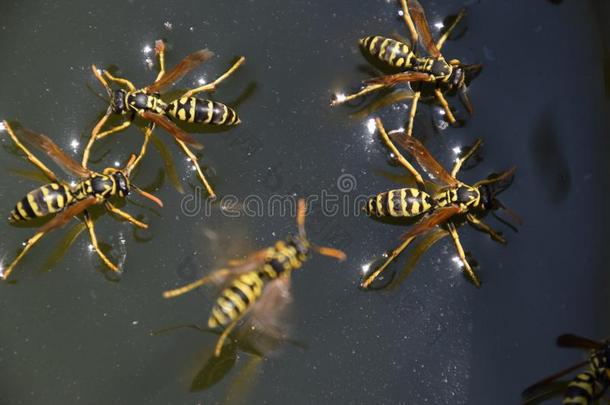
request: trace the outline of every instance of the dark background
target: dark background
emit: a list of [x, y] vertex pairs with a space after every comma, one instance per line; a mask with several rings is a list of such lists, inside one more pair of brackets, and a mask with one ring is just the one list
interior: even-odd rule
[[[459, 30], [463, 35], [445, 45], [446, 57], [486, 65], [470, 89], [476, 113], [464, 128], [437, 131], [432, 124], [433, 108], [422, 103], [414, 131], [447, 166], [452, 158], [451, 149], [484, 138], [483, 161], [461, 177], [472, 183], [491, 173], [517, 165], [517, 179], [501, 199], [525, 219], [517, 234], [491, 218], [489, 222], [506, 233], [509, 243], [505, 248], [465, 226], [461, 231], [463, 243], [480, 265], [481, 291], [469, 284], [454, 265], [451, 241], [440, 240], [423, 258], [407, 282], [391, 292], [360, 292], [357, 287], [362, 266], [396, 244], [404, 228], [356, 216], [324, 218], [318, 204], [309, 218], [308, 229], [314, 241], [343, 248], [350, 258], [342, 265], [317, 256], [293, 277], [292, 336], [307, 346], [304, 350], [288, 344], [275, 356], [260, 362], [239, 350], [235, 365], [212, 387], [191, 394], [190, 385], [211, 356], [216, 336], [186, 329], [151, 337], [152, 331], [184, 323], [205, 323], [214, 295], [203, 291], [169, 302], [160, 293], [296, 230], [293, 218], [274, 216], [227, 218], [216, 207], [211, 217], [190, 217], [179, 210], [182, 198], [165, 178], [156, 194], [166, 203], [162, 211], [128, 203], [127, 211], [143, 215], [152, 227], [136, 240], [131, 226], [104, 216], [99, 220], [98, 235], [126, 262], [120, 283], [105, 279], [98, 258], [89, 251], [85, 233], [49, 273], [45, 264], [70, 227], [46, 237], [16, 269], [12, 283], [0, 286], [0, 398], [1, 404], [118, 403], [293, 403], [516, 404], [522, 388], [559, 369], [583, 359], [586, 354], [554, 347], [554, 337], [568, 331], [599, 339], [610, 335], [606, 320], [608, 281], [608, 114], [609, 6], [603, 1], [422, 1], [431, 22], [436, 22], [468, 5], [468, 17]], [[403, 174], [399, 168], [389, 166], [386, 151], [366, 127], [367, 119], [350, 118], [350, 107], [330, 109], [327, 102], [333, 92], [346, 91], [368, 75], [358, 68], [366, 64], [356, 45], [363, 35], [405, 33], [395, 1], [129, 1], [108, 0], [103, 2], [9, 1], [0, 2], [0, 115], [50, 135], [65, 149], [86, 134], [106, 106], [86, 86], [101, 91], [88, 68], [118, 66], [121, 73], [142, 87], [153, 80], [157, 72], [146, 67], [144, 47], [160, 37], [168, 40], [168, 68], [193, 50], [209, 47], [217, 56], [181, 82], [182, 87], [194, 86], [202, 74], [209, 80], [222, 72], [239, 55], [246, 55], [247, 64], [214, 95], [237, 109], [244, 123], [234, 130], [196, 135], [206, 146], [202, 155], [219, 195], [268, 197], [276, 193], [319, 194], [322, 189], [337, 193], [337, 178], [348, 173], [358, 182], [350, 197], [400, 187], [382, 173]], [[36, 183], [8, 171], [32, 168], [12, 153], [7, 135], [2, 138], [0, 194], [5, 214]], [[136, 128], [97, 145], [95, 159], [110, 151], [96, 168], [126, 159], [142, 140]], [[35, 231], [2, 224], [0, 247], [5, 262], [14, 258], [20, 243]], [[154, 183], [164, 165], [153, 147], [133, 182], [142, 185]], [[172, 153], [189, 197], [197, 184], [183, 157], [162, 131], [156, 132]], [[388, 129], [404, 125], [407, 110], [401, 105], [381, 112]]]

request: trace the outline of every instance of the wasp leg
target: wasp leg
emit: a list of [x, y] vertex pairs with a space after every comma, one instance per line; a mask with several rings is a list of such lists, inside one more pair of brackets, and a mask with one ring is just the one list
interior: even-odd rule
[[444, 34], [440, 37], [436, 44], [437, 49], [440, 51], [442, 48], [444, 44], [450, 35], [451, 32], [463, 18], [465, 14], [465, 9], [461, 9], [459, 13], [456, 18], [452, 23], [447, 29]]
[[207, 180], [200, 166], [197, 158], [183, 141], [175, 139], [178, 144], [182, 149], [189, 159], [194, 166], [197, 173], [211, 199], [216, 199], [216, 194]]
[[400, 255], [410, 244], [416, 237], [409, 237], [390, 253], [388, 257], [384, 263], [362, 281], [360, 285], [363, 288], [368, 288], [394, 259]]
[[121, 131], [129, 127], [132, 123], [135, 118], [135, 113], [131, 113], [130, 117], [125, 121], [121, 124], [103, 132], [99, 133], [96, 137], [96, 139], [101, 139], [114, 133], [120, 132]]
[[410, 111], [409, 112], [409, 118], [407, 130], [407, 136], [412, 136], [414, 121], [415, 116], [417, 111], [418, 101], [421, 95], [421, 91], [416, 91], [413, 97], [413, 98]]
[[500, 243], [505, 244], [507, 243], [504, 237], [499, 233], [494, 230], [488, 225], [478, 218], [472, 214], [467, 214], [466, 218], [473, 226], [480, 230], [489, 234], [492, 239]]
[[136, 91], [136, 89], [132, 82], [126, 79], [113, 76], [112, 74], [107, 71], [102, 72], [106, 78], [111, 81], [128, 88], [131, 92]]
[[435, 94], [439, 102], [443, 108], [446, 114], [448, 120], [450, 124], [454, 125], [456, 121], [455, 117], [452, 112], [447, 101], [439, 88], [435, 89]]
[[405, 0], [400, 0], [401, 5], [403, 14], [403, 18], [409, 30], [411, 36], [413, 47], [418, 43], [419, 36], [417, 32], [416, 28], [412, 19]]
[[118, 267], [112, 263], [102, 251], [99, 247], [94, 227], [94, 223], [87, 211], [85, 211], [84, 214], [85, 223], [88, 229], [91, 241], [93, 248], [104, 263], [108, 267], [115, 272], [120, 272]]
[[458, 172], [460, 171], [463, 164], [466, 161], [476, 152], [482, 143], [482, 142], [479, 138], [472, 147], [461, 157], [457, 159], [453, 167], [451, 172], [451, 176], [455, 178]]
[[424, 185], [423, 179], [417, 171], [404, 157], [396, 147], [391, 140], [386, 132], [380, 119], [376, 117], [375, 122], [383, 141], [392, 152], [400, 163], [413, 175], [415, 179], [418, 184]]
[[465, 253], [461, 244], [458, 233], [453, 223], [447, 223], [447, 228], [452, 238], [456, 248], [459, 257], [463, 265], [464, 270], [476, 287], [482, 286], [478, 277], [474, 272], [472, 268], [466, 258]]
[[151, 134], [154, 129], [154, 124], [151, 125], [144, 130], [144, 141], [142, 145], [139, 153], [130, 165], [128, 166], [127, 171], [128, 174], [131, 175], [131, 172], [137, 167], [139, 163], [146, 153]]
[[47, 233], [45, 232], [38, 232], [27, 241], [24, 243], [24, 247], [15, 259], [11, 262], [9, 266], [3, 269], [0, 275], [5, 281], [11, 273], [14, 269], [14, 268], [18, 263], [35, 244]]
[[89, 140], [84, 150], [82, 159], [81, 164], [85, 168], [87, 168], [89, 158], [91, 149], [97, 138], [99, 132], [108, 119], [111, 113], [106, 113], [95, 126], [91, 133]]
[[46, 177], [55, 182], [57, 181], [56, 175], [29, 151], [26, 146], [21, 143], [15, 134], [10, 126], [7, 121], [3, 121], [3, 124], [16, 146], [25, 154], [28, 160], [44, 173]]
[[165, 45], [163, 40], [157, 40], [155, 44], [155, 51], [159, 58], [159, 64], [160, 70], [155, 82], [157, 82], [164, 76], [165, 72]]
[[215, 357], [219, 357], [221, 353], [223, 344], [228, 336], [235, 327], [241, 318], [236, 318], [238, 319], [233, 320], [224, 330], [217, 342], [214, 353]]
[[389, 86], [384, 84], [367, 84], [363, 89], [356, 93], [351, 94], [346, 96], [337, 97], [331, 101], [331, 106], [336, 106], [350, 101], [370, 93]]
[[233, 74], [245, 61], [245, 57], [242, 56], [222, 75], [212, 82], [204, 85], [200, 87], [190, 90], [183, 94], [180, 98], [189, 97], [193, 96], [201, 92], [211, 92], [215, 91], [217, 85], [219, 84]]
[[106, 202], [105, 205], [108, 210], [118, 216], [138, 227], [143, 229], [147, 229], [148, 225], [140, 221], [139, 221], [129, 214], [121, 210], [109, 202]]

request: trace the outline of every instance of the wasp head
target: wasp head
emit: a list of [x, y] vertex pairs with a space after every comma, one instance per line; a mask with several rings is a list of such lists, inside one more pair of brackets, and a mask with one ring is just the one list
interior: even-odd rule
[[513, 183], [515, 167], [514, 168], [499, 175], [493, 175], [482, 181], [478, 188], [481, 196], [480, 207], [485, 210], [493, 210], [503, 207], [502, 203], [497, 199], [497, 196], [509, 187]]
[[112, 96], [111, 103], [112, 112], [116, 114], [124, 114], [126, 111], [126, 93], [124, 89], [113, 90]]

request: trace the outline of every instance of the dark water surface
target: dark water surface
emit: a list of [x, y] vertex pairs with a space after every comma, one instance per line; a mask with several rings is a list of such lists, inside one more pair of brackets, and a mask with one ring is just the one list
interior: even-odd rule
[[[212, 216], [190, 216], [180, 209], [182, 199], [196, 193], [197, 182], [184, 158], [161, 130], [156, 133], [173, 154], [186, 194], [178, 194], [163, 174], [163, 160], [153, 147], [133, 182], [144, 186], [159, 181], [164, 210], [128, 203], [125, 210], [145, 217], [152, 227], [135, 235], [131, 226], [103, 215], [98, 224], [98, 236], [113, 247], [113, 257], [126, 260], [120, 282], [107, 281], [84, 233], [49, 273], [47, 261], [71, 227], [51, 234], [16, 268], [12, 283], [0, 285], [0, 404], [135, 404], [291, 403], [516, 404], [524, 386], [584, 357], [581, 353], [555, 348], [554, 337], [568, 331], [600, 339], [610, 334], [605, 315], [609, 290], [608, 208], [608, 87], [604, 67], [609, 55], [608, 5], [603, 1], [565, 1], [558, 6], [548, 1], [421, 1], [433, 23], [467, 5], [470, 9], [460, 37], [446, 44], [445, 55], [486, 66], [470, 89], [476, 113], [464, 128], [437, 131], [432, 124], [433, 108], [422, 103], [415, 132], [446, 165], [452, 160], [452, 149], [483, 137], [482, 162], [461, 177], [472, 183], [492, 172], [518, 166], [516, 181], [501, 199], [525, 219], [517, 234], [489, 216], [489, 223], [505, 232], [510, 244], [504, 247], [466, 226], [461, 231], [463, 243], [478, 261], [483, 288], [476, 290], [458, 271], [451, 242], [444, 238], [426, 254], [406, 282], [392, 291], [364, 293], [357, 288], [362, 266], [397, 243], [405, 228], [350, 214], [325, 217], [317, 204], [307, 223], [313, 241], [346, 249], [349, 259], [342, 264], [317, 256], [293, 277], [292, 336], [307, 348], [287, 344], [274, 356], [261, 362], [239, 350], [234, 367], [228, 357], [224, 378], [207, 388], [191, 393], [192, 382], [211, 357], [216, 335], [183, 329], [151, 337], [151, 331], [191, 322], [205, 324], [214, 294], [202, 291], [168, 302], [160, 294], [251, 250], [266, 246], [296, 229], [292, 217], [226, 217], [215, 207]], [[350, 118], [348, 107], [329, 109], [328, 100], [334, 92], [345, 91], [369, 75], [358, 68], [367, 65], [356, 44], [363, 35], [405, 33], [394, 1], [127, 1], [109, 0], [101, 2], [35, 1], [0, 2], [0, 115], [49, 134], [59, 145], [79, 156], [87, 133], [106, 106], [86, 86], [101, 92], [88, 66], [115, 67], [140, 87], [152, 82], [157, 71], [148, 69], [146, 48], [162, 37], [168, 41], [167, 67], [198, 48], [210, 47], [217, 56], [181, 82], [183, 89], [222, 73], [238, 55], [246, 55], [246, 65], [220, 87], [214, 98], [236, 107], [244, 123], [232, 131], [196, 134], [206, 146], [201, 155], [219, 195], [257, 196], [264, 200], [275, 194], [320, 195], [323, 188], [343, 199], [400, 187], [385, 174], [403, 175], [400, 168], [389, 166], [385, 148], [367, 129], [367, 119]], [[96, 147], [97, 168], [126, 160], [142, 138], [133, 127]], [[7, 173], [0, 181], [0, 194], [5, 215], [37, 182]], [[34, 229], [13, 227], [2, 222], [0, 252], [7, 262]], [[14, 153], [5, 135], [0, 160], [3, 172], [33, 169]], [[388, 128], [403, 126], [407, 113], [404, 105], [381, 112]], [[356, 181], [341, 192], [337, 180]]]

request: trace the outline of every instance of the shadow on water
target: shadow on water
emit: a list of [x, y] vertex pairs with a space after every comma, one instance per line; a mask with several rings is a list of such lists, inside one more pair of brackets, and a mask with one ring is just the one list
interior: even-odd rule
[[[246, 331], [240, 328], [235, 339], [227, 339], [220, 355], [216, 356], [212, 353], [195, 375], [190, 386], [190, 392], [204, 391], [213, 387], [223, 380], [238, 364], [238, 352], [242, 352], [248, 355], [246, 360], [231, 386], [230, 395], [243, 394], [252, 383], [253, 378], [262, 360], [276, 354], [281, 344], [286, 343], [305, 351], [308, 347], [301, 342], [285, 337], [280, 338], [263, 333], [250, 330]], [[189, 329], [197, 332], [219, 336], [221, 332], [194, 324], [187, 324], [170, 327], [152, 332], [151, 335], [156, 336], [182, 329]]]
[[540, 189], [546, 197], [549, 203], [558, 204], [562, 203], [568, 195], [572, 186], [572, 182], [568, 160], [566, 154], [557, 134], [557, 130], [551, 113], [547, 110], [540, 115], [530, 137], [530, 152], [534, 166], [534, 174], [537, 176]]

